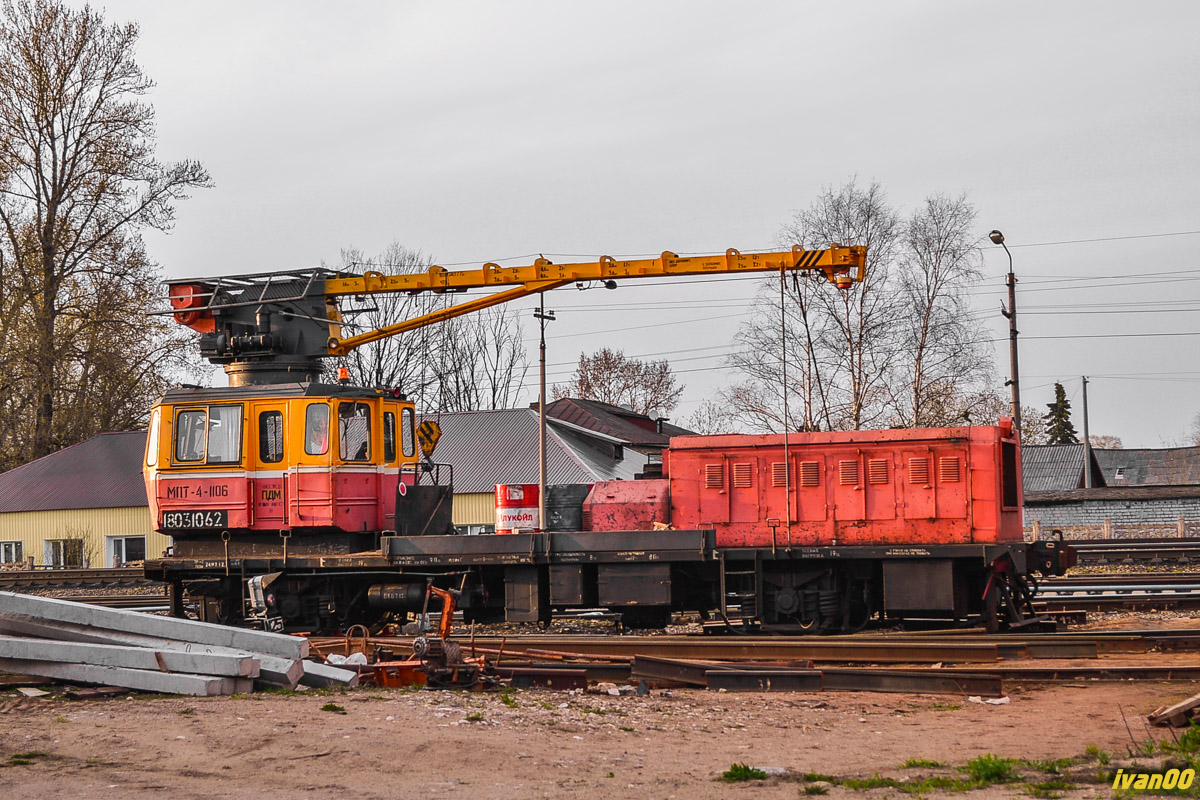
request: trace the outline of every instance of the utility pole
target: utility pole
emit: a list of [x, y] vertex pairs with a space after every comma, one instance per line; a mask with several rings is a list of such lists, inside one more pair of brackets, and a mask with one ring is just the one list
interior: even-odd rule
[[1087, 390], [1088, 380], [1086, 376], [1082, 376], [1082, 401], [1083, 423], [1084, 453], [1085, 458], [1084, 473], [1084, 488], [1088, 489], [1093, 488], [1092, 459], [1092, 449], [1090, 441], [1088, 413]]
[[1022, 429], [1019, 384], [1017, 315], [1015, 299], [1015, 285], [1017, 281], [1014, 273], [1011, 253], [1005, 244], [1003, 234], [998, 230], [994, 230], [988, 235], [992, 242], [1003, 247], [1009, 259], [1009, 271], [1006, 278], [1009, 301], [1007, 311], [1002, 304], [1001, 313], [1009, 320], [1010, 334], [1010, 347], [1011, 379], [1005, 382], [1011, 389], [1012, 416], [1014, 421], [1014, 426], [1019, 434]]
[[555, 321], [555, 314], [553, 310], [547, 312], [544, 307], [544, 291], [539, 296], [539, 307], [534, 311], [534, 315], [539, 321], [540, 334], [539, 357], [539, 475], [539, 514], [538, 527], [544, 530], [546, 517], [546, 489], [547, 481], [546, 436], [546, 352], [545, 329], [547, 321]]

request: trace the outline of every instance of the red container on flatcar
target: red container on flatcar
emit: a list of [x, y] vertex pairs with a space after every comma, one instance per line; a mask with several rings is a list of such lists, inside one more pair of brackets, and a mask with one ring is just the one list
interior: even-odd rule
[[[1022, 542], [1019, 447], [1009, 419], [995, 426], [760, 435], [735, 435], [673, 438], [663, 461], [670, 488], [670, 524], [677, 529], [716, 529], [718, 547], [760, 547], [991, 543]], [[597, 485], [589, 499], [593, 531], [629, 529], [621, 515], [601, 511], [600, 506], [621, 502], [620, 489], [611, 482]]]

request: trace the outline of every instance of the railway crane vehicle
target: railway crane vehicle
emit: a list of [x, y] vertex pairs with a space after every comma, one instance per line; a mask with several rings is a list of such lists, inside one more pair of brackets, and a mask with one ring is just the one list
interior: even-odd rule
[[[662, 478], [594, 485], [581, 510], [585, 530], [466, 536], [452, 533], [453, 469], [432, 461], [438, 428], [422, 423], [402, 387], [362, 387], [322, 380], [325, 362], [364, 344], [564, 285], [655, 277], [811, 271], [843, 290], [864, 277], [866, 248], [834, 244], [827, 249], [662, 257], [556, 265], [541, 257], [533, 265], [386, 275], [316, 269], [170, 281], [167, 287], [173, 320], [196, 331], [201, 354], [226, 370], [228, 387], [181, 387], [167, 392], [151, 410], [144, 474], [154, 525], [174, 540], [170, 554], [146, 562], [146, 575], [170, 586], [173, 613], [183, 615], [186, 595], [204, 620], [286, 631], [333, 631], [427, 608], [431, 591], [453, 591], [465, 619], [547, 622], [563, 610], [603, 607], [619, 611], [630, 625], [661, 625], [676, 611], [697, 611], [722, 626], [747, 630], [842, 631], [882, 620], [918, 616], [985, 620], [991, 627], [1033, 625], [1030, 575], [1062, 572], [1070, 554], [1054, 542], [1025, 544], [1021, 539], [1019, 448], [1010, 424], [931, 430], [677, 438], [664, 454]], [[490, 289], [491, 293], [376, 330], [345, 336], [347, 305], [385, 293], [454, 293]]]

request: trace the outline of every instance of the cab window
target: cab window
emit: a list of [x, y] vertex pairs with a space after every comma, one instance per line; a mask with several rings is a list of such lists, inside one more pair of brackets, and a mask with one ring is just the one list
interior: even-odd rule
[[313, 403], [306, 406], [305, 451], [308, 455], [322, 455], [328, 452], [329, 410], [328, 405], [321, 403]]
[[203, 461], [205, 453], [205, 436], [207, 413], [205, 409], [192, 409], [178, 412], [175, 427], [175, 460], [179, 462], [196, 462]]
[[152, 411], [147, 441], [146, 466], [154, 466], [158, 457], [158, 450], [160, 430], [160, 409], [157, 408]]
[[403, 454], [407, 457], [412, 457], [415, 453], [415, 444], [414, 440], [415, 432], [414, 412], [412, 408], [405, 408], [402, 413], [402, 440]]
[[384, 460], [389, 463], [395, 461], [396, 457], [396, 420], [394, 412], [389, 411], [384, 413], [383, 425], [384, 435]]
[[224, 464], [239, 463], [241, 459], [242, 405], [210, 406], [208, 418], [208, 431], [207, 464]]
[[283, 460], [283, 414], [278, 411], [265, 411], [260, 413], [258, 426], [259, 432], [259, 460], [264, 463], [277, 463]]
[[368, 404], [355, 402], [341, 402], [338, 407], [339, 425], [339, 457], [345, 461], [366, 461], [370, 459], [370, 408]]

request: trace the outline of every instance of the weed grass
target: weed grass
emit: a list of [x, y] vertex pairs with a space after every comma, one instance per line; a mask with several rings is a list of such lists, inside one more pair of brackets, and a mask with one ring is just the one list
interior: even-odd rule
[[31, 765], [38, 759], [46, 758], [48, 754], [38, 751], [31, 751], [27, 752], [19, 753], [10, 756], [6, 766], [26, 766]]
[[765, 780], [768, 776], [763, 770], [741, 763], [735, 763], [719, 777], [719, 780], [728, 783], [736, 783], [754, 780]]

